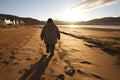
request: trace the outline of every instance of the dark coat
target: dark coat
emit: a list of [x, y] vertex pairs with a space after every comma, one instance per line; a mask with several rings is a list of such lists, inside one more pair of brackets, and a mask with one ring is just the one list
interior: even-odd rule
[[56, 44], [57, 43], [57, 39], [60, 40], [60, 34], [59, 30], [56, 25], [52, 22], [47, 22], [45, 26], [43, 28], [41, 34], [41, 40], [45, 40], [43, 41], [47, 44]]

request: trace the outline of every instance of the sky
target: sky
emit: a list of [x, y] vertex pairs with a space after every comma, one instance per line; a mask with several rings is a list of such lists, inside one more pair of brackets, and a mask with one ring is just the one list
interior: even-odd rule
[[0, 14], [9, 14], [18, 16], [23, 17], [29, 17], [34, 18], [40, 20], [44, 20], [45, 22], [48, 18], [52, 18], [56, 20], [71, 21], [86, 21], [98, 18], [109, 17], [120, 17], [120, 0], [0, 0]]

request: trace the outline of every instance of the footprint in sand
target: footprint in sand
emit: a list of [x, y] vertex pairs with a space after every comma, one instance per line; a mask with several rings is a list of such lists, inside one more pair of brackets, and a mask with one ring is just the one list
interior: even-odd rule
[[[64, 74], [61, 74], [57, 75], [53, 75], [53, 77], [57, 77], [57, 80], [64, 80], [65, 75]], [[44, 80], [46, 79], [41, 79]]]
[[84, 72], [79, 69], [77, 69], [77, 73], [81, 74], [82, 75], [90, 77], [88, 76], [90, 75]]
[[87, 65], [92, 65], [97, 67], [99, 65], [95, 65], [88, 61], [82, 61], [79, 63]]
[[73, 76], [75, 73], [75, 69], [71, 66], [65, 66], [64, 68], [64, 72], [68, 75], [73, 77]]
[[26, 58], [26, 60], [33, 60], [30, 58]]
[[8, 58], [12, 60], [16, 59], [17, 58], [13, 55]]
[[92, 65], [92, 63], [87, 61], [83, 61], [79, 63], [83, 64], [87, 64]]
[[78, 52], [80, 51], [76, 49], [72, 49], [69, 51], [74, 52]]
[[93, 47], [99, 47], [97, 45], [91, 44], [84, 44], [87, 46], [92, 48]]
[[8, 65], [9, 63], [9, 61], [5, 60], [2, 61], [3, 64]]

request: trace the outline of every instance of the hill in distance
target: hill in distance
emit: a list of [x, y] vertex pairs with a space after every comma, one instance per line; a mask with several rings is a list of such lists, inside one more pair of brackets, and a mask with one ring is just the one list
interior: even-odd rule
[[11, 24], [13, 24], [26, 25], [24, 26], [29, 25], [40, 25], [46, 23], [44, 21], [40, 21], [36, 19], [31, 18], [21, 17], [16, 16], [7, 14], [0, 14], [0, 20], [6, 20], [4, 19], [9, 20], [13, 23]]
[[[73, 22], [72, 24], [83, 25], [120, 25], [120, 17], [103, 17], [105, 18], [95, 19], [87, 21], [81, 21]], [[56, 19], [55, 23], [58, 24], [66, 24], [64, 25], [68, 24], [71, 24], [71, 23], [72, 22], [62, 21], [57, 21]]]
[[[72, 23], [72, 24], [83, 25], [120, 25], [120, 17], [105, 17], [103, 18], [95, 19], [87, 21], [80, 21]], [[45, 21], [40, 21], [36, 19], [30, 18], [20, 17], [12, 15], [6, 14], [0, 14], [0, 19], [2, 20], [6, 19], [11, 21], [14, 22], [12, 21], [19, 22], [20, 25], [43, 25], [47, 22]], [[60, 25], [67, 25], [71, 24], [71, 22], [65, 21], [54, 20], [55, 24]]]

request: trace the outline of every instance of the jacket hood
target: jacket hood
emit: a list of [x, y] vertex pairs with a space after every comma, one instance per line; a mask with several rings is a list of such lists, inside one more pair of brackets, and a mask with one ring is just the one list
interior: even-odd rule
[[55, 28], [56, 30], [56, 25], [52, 22], [47, 22], [45, 26], [46, 29], [50, 31], [54, 30]]

